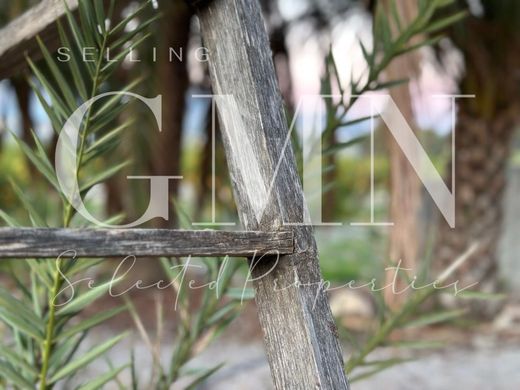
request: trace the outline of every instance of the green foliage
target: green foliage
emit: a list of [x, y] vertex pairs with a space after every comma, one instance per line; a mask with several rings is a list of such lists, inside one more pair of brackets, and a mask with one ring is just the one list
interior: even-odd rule
[[[444, 343], [437, 341], [409, 340], [394, 342], [389, 341], [391, 333], [397, 329], [410, 328], [420, 328], [440, 324], [459, 319], [465, 314], [465, 310], [448, 310], [421, 312], [422, 303], [440, 293], [448, 286], [447, 281], [464, 263], [479, 251], [480, 244], [473, 242], [459, 257], [455, 259], [449, 267], [431, 281], [426, 281], [426, 271], [413, 280], [415, 288], [408, 299], [394, 311], [385, 304], [381, 290], [373, 292], [379, 304], [380, 320], [376, 328], [363, 345], [359, 345], [350, 337], [355, 350], [344, 367], [348, 375], [355, 369], [361, 369], [362, 372], [351, 377], [351, 381], [355, 381], [365, 379], [395, 365], [409, 361], [409, 359], [392, 358], [381, 360], [370, 360], [370, 353], [380, 346], [390, 346], [395, 348], [418, 349], [429, 349], [443, 347]], [[465, 290], [456, 296], [482, 300], [489, 300], [504, 299], [501, 294], [483, 294], [479, 292]], [[403, 274], [399, 276], [408, 286], [413, 282]]]
[[[337, 65], [331, 50], [325, 60], [325, 72], [321, 84], [321, 94], [325, 95], [340, 94], [338, 100], [326, 99], [326, 124], [323, 133], [325, 156], [334, 155], [343, 150], [365, 141], [368, 137], [358, 137], [343, 143], [336, 143], [335, 136], [338, 130], [372, 119], [369, 116], [348, 121], [348, 113], [360, 96], [366, 93], [389, 89], [407, 82], [409, 80], [398, 80], [382, 81], [382, 74], [393, 60], [402, 55], [417, 50], [422, 47], [435, 45], [442, 37], [441, 31], [463, 19], [466, 15], [465, 11], [455, 13], [441, 18], [436, 17], [440, 11], [453, 4], [455, 0], [418, 0], [418, 14], [414, 19], [405, 25], [400, 16], [397, 7], [397, 0], [391, 0], [386, 8], [381, 0], [377, 5], [373, 21], [373, 47], [369, 48], [359, 42], [367, 67], [367, 72], [358, 79], [352, 79], [348, 90], [341, 83]], [[388, 343], [389, 336], [396, 329], [403, 326], [424, 326], [453, 319], [461, 315], [460, 311], [436, 313], [417, 318], [422, 303], [440, 290], [430, 287], [414, 293], [408, 301], [394, 313], [386, 306], [382, 294], [373, 292], [381, 307], [381, 322], [372, 336], [363, 345], [357, 346], [356, 351], [346, 364], [346, 372], [350, 374], [354, 368], [362, 367], [366, 370], [350, 380], [361, 380], [407, 360], [393, 358], [380, 361], [369, 361], [368, 356], [377, 347]], [[337, 191], [344, 190], [340, 199], [348, 199], [352, 209], [346, 213], [353, 214], [362, 207], [362, 200], [356, 201], [352, 195], [356, 188], [366, 194], [369, 183], [362, 183], [363, 178], [369, 180], [367, 161], [351, 161], [336, 155], [336, 162], [337, 171], [348, 162], [348, 168], [335, 177], [348, 178], [347, 186], [338, 180], [334, 184]], [[433, 347], [419, 342], [409, 342], [399, 345], [403, 347]], [[375, 165], [376, 174], [386, 173], [388, 168]], [[366, 171], [364, 175], [352, 175], [352, 172]], [[324, 269], [331, 266], [325, 262]], [[410, 43], [418, 39], [418, 43]]]
[[[157, 309], [155, 338], [146, 330], [141, 317], [132, 302], [127, 297], [127, 304], [132, 317], [141, 337], [151, 353], [153, 364], [153, 369], [146, 387], [161, 390], [167, 390], [177, 381], [184, 376], [192, 379], [191, 383], [186, 389], [195, 388], [221, 367], [223, 363], [219, 363], [212, 367], [186, 370], [185, 366], [196, 355], [202, 351], [225, 330], [232, 321], [240, 314], [241, 302], [242, 297], [230, 297], [231, 285], [232, 278], [244, 263], [234, 260], [230, 262], [220, 259], [202, 260], [206, 271], [204, 280], [197, 282], [197, 285], [206, 285], [199, 302], [195, 295], [187, 292], [187, 286], [182, 284], [182, 278], [181, 274], [188, 263], [179, 259], [162, 258], [161, 263], [165, 272], [171, 281], [175, 292], [174, 306], [180, 317], [175, 332], [175, 344], [168, 363], [164, 365], [160, 360], [163, 331], [164, 309], [162, 303], [158, 302]], [[142, 388], [143, 384], [137, 382], [137, 376], [133, 380], [133, 388]], [[208, 286], [218, 280], [213, 289]]]
[[[8, 328], [7, 341], [0, 346], [0, 384], [22, 389], [30, 388], [51, 389], [58, 385], [67, 387], [76, 375], [90, 363], [100, 358], [125, 337], [126, 333], [111, 338], [80, 354], [79, 347], [93, 329], [125, 311], [130, 313], [146, 343], [152, 347], [151, 339], [141, 322], [139, 314], [130, 301], [125, 305], [84, 317], [82, 311], [108, 292], [119, 279], [83, 289], [75, 285], [74, 296], [70, 295], [69, 281], [79, 279], [86, 270], [90, 273], [100, 269], [99, 260], [83, 259], [65, 260], [29, 259], [8, 269], [21, 294], [15, 298], [12, 292], [0, 289], [0, 319]], [[80, 104], [108, 90], [113, 74], [129, 52], [148, 37], [147, 28], [158, 16], [156, 12], [147, 11], [151, 1], [144, 1], [129, 15], [112, 27], [105, 21], [113, 20], [114, 0], [109, 3], [107, 11], [100, 0], [80, 0], [77, 20], [71, 12], [66, 13], [66, 25], [57, 23], [62, 46], [70, 48], [70, 60], [64, 63], [56, 61], [42, 42], [38, 40], [43, 58], [41, 63], [28, 62], [34, 76], [29, 81], [49, 118], [55, 133], [59, 134], [65, 122]], [[183, 288], [178, 289], [176, 298], [183, 321], [177, 331], [177, 344], [168, 367], [162, 367], [153, 347], [153, 374], [149, 388], [167, 389], [182, 376], [189, 375], [192, 381], [187, 388], [195, 388], [219, 369], [221, 365], [188, 372], [184, 368], [185, 364], [221, 333], [239, 313], [240, 299], [232, 296], [231, 279], [243, 262], [233, 262], [219, 270], [226, 261], [205, 261], [208, 282], [219, 278], [218, 289], [206, 289], [196, 313], [191, 310], [194, 298]], [[134, 124], [136, 117], [121, 119], [121, 113], [128, 103], [117, 95], [100, 101], [87, 111], [80, 130], [75, 170], [82, 198], [96, 185], [119, 173], [129, 162], [116, 160], [120, 153], [114, 153], [121, 140], [121, 135]], [[46, 183], [46, 191], [52, 191], [59, 203], [61, 218], [49, 218], [35, 203], [27, 186], [29, 182], [11, 181], [12, 192], [9, 196], [16, 197], [27, 214], [27, 218], [13, 217], [10, 212], [0, 211], [0, 218], [10, 226], [23, 226], [26, 218], [35, 227], [87, 226], [91, 223], [81, 218], [60, 190], [52, 162], [42, 141], [33, 133], [35, 148], [31, 147], [13, 134], [19, 148]], [[91, 377], [80, 389], [99, 389], [109, 382], [114, 381], [123, 370], [129, 369], [133, 379], [133, 388], [139, 388], [134, 359], [127, 364], [115, 368], [109, 363], [106, 372], [98, 377]], [[177, 277], [168, 265], [179, 264], [180, 259], [162, 259], [171, 281]], [[117, 89], [130, 92], [142, 82], [144, 78], [137, 78]], [[93, 61], [83, 61], [83, 47], [95, 47]], [[158, 312], [158, 334], [162, 333], [164, 316], [162, 306]], [[140, 21], [138, 28], [127, 32], [127, 24], [136, 18]], [[108, 216], [106, 221], [116, 221], [122, 216]]]
[[[321, 88], [321, 93], [327, 96], [338, 90], [340, 97], [334, 102], [330, 99], [326, 99], [327, 111], [327, 121], [323, 136], [325, 140], [338, 130], [370, 119], [370, 117], [358, 118], [351, 121], [347, 120], [347, 113], [362, 94], [388, 89], [407, 82], [408, 80], [398, 80], [382, 81], [381, 76], [384, 71], [393, 60], [402, 55], [419, 49], [425, 46], [431, 46], [437, 43], [442, 37], [441, 31], [463, 19], [467, 15], [466, 11], [458, 12], [439, 19], [435, 16], [443, 9], [452, 4], [456, 0], [419, 0], [419, 11], [416, 17], [406, 25], [402, 21], [396, 6], [398, 0], [390, 0], [388, 10], [384, 6], [382, 1], [378, 2], [373, 20], [373, 46], [370, 50], [361, 41], [359, 42], [367, 67], [366, 73], [358, 79], [352, 79], [348, 90], [341, 84], [337, 65], [331, 50], [325, 60], [325, 73], [322, 79]], [[344, 144], [330, 144], [323, 153], [333, 153], [364, 140], [359, 138]], [[418, 43], [409, 43], [417, 38], [421, 38]]]
[[18, 153], [18, 148], [8, 144], [4, 144], [2, 147], [2, 152], [0, 155], [0, 172], [3, 172], [0, 176], [0, 187], [3, 191], [0, 191], [0, 207], [4, 207], [4, 211], [13, 216], [14, 217], [20, 217], [22, 216], [17, 207], [12, 207], [16, 200], [16, 195], [10, 185], [9, 178], [12, 177], [16, 177], [19, 182], [27, 183], [29, 177], [28, 173], [24, 166], [23, 156]]
[[[122, 334], [105, 341], [84, 353], [78, 353], [78, 349], [88, 332], [94, 327], [121, 313], [123, 307], [106, 311], [85, 319], [78, 318], [83, 309], [107, 292], [110, 284], [105, 283], [88, 290], [76, 289], [74, 297], [64, 298], [65, 282], [97, 264], [83, 260], [47, 260], [39, 261], [27, 259], [24, 264], [13, 269], [11, 275], [22, 292], [17, 298], [8, 291], [0, 290], [0, 319], [10, 329], [10, 335], [0, 348], [0, 368], [3, 383], [21, 389], [33, 388], [50, 389], [64, 380], [68, 380], [94, 360], [102, 356], [127, 334]], [[34, 76], [29, 81], [48, 116], [55, 132], [59, 134], [65, 122], [80, 104], [104, 91], [105, 85], [131, 48], [138, 46], [147, 36], [145, 29], [155, 18], [146, 21], [136, 30], [126, 33], [123, 28], [151, 3], [145, 1], [139, 11], [125, 18], [114, 29], [106, 25], [106, 20], [112, 20], [115, 0], [111, 0], [106, 11], [102, 1], [81, 0], [79, 4], [79, 23], [68, 9], [66, 15], [67, 26], [57, 23], [62, 45], [71, 49], [71, 60], [64, 63], [57, 62], [42, 42], [38, 39], [43, 58], [41, 65], [27, 59]], [[107, 154], [119, 141], [118, 136], [124, 127], [116, 124], [124, 103], [119, 98], [101, 102], [88, 110], [80, 131], [80, 140], [77, 152], [78, 160], [75, 169], [83, 196], [97, 184], [120, 171], [125, 164], [107, 164]], [[76, 212], [65, 197], [61, 196], [53, 166], [44, 147], [34, 132], [35, 149], [15, 137], [23, 153], [62, 200], [62, 226], [69, 227]], [[17, 183], [11, 182], [13, 190], [27, 212], [33, 226], [45, 227], [49, 223]], [[126, 366], [113, 368], [98, 378], [93, 378], [81, 388], [98, 389], [116, 376]], [[93, 62], [82, 61], [81, 49], [87, 46], [96, 48]], [[3, 211], [0, 216], [8, 225], [21, 225], [17, 220]], [[134, 80], [125, 87], [128, 91], [137, 84]], [[100, 164], [103, 169], [99, 174], [96, 169]], [[112, 58], [106, 61], [109, 50]]]
[[[253, 298], [248, 296], [249, 290], [240, 289], [239, 293], [235, 294], [237, 289], [232, 286], [232, 279], [247, 265], [242, 261], [228, 258], [220, 259], [201, 259], [202, 263], [193, 264], [193, 259], [165, 258], [160, 258], [161, 265], [171, 284], [174, 294], [174, 301], [173, 305], [179, 316], [178, 325], [175, 330], [175, 344], [167, 365], [163, 365], [160, 358], [164, 323], [164, 308], [161, 301], [157, 300], [156, 311], [156, 328], [155, 337], [152, 337], [143, 324], [141, 316], [130, 299], [126, 298], [127, 306], [141, 337], [151, 353], [153, 364], [151, 376], [146, 387], [161, 390], [168, 390], [179, 378], [188, 377], [192, 380], [186, 389], [194, 389], [224, 365], [219, 363], [212, 367], [186, 370], [185, 366], [196, 355], [202, 351], [225, 330], [232, 321], [240, 314], [242, 301]], [[205, 269], [204, 279], [196, 282], [196, 286], [204, 286], [201, 290], [201, 298], [189, 293], [187, 288], [192, 281], [185, 281], [185, 272], [193, 267]], [[136, 375], [132, 375], [134, 389], [142, 388], [143, 384], [138, 382]], [[135, 372], [134, 362], [131, 371]]]

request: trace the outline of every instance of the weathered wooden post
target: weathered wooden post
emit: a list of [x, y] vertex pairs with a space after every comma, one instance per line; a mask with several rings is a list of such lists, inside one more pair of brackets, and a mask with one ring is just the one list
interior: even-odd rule
[[[209, 65], [215, 95], [232, 95], [231, 99], [216, 99], [226, 154], [241, 222], [247, 230], [271, 231], [291, 228], [294, 233], [294, 254], [282, 256], [278, 261], [264, 259], [253, 266], [253, 277], [258, 278], [254, 283], [259, 316], [265, 337], [265, 343], [274, 384], [277, 389], [348, 389], [336, 329], [326, 296], [319, 288], [321, 277], [317, 250], [311, 227], [302, 225], [304, 209], [303, 194], [291, 146], [286, 143], [288, 128], [279, 91], [267, 35], [257, 0], [211, 0], [195, 2], [201, 26], [203, 43], [209, 50]], [[265, 204], [265, 209], [259, 221], [257, 217]], [[287, 226], [298, 221], [300, 225]]]

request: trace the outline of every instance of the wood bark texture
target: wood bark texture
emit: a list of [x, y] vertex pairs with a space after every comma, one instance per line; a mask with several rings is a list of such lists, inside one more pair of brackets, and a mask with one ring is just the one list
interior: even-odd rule
[[321, 277], [317, 250], [311, 227], [302, 225], [305, 208], [302, 189], [288, 135], [288, 128], [278, 87], [267, 35], [258, 2], [254, 0], [217, 0], [199, 4], [198, 12], [204, 46], [209, 49], [209, 65], [215, 95], [228, 95], [232, 98], [216, 98], [224, 145], [240, 219], [246, 230], [278, 231], [288, 228], [287, 223], [301, 223], [290, 227], [295, 237], [295, 254], [281, 257], [278, 261], [273, 258], [251, 263], [260, 322], [264, 332], [265, 344], [275, 388], [280, 390], [295, 389], [349, 389], [344, 371], [342, 355], [335, 326], [326, 295], [320, 287]]
[[241, 257], [260, 256], [267, 253], [277, 253], [284, 254], [293, 252], [293, 242], [292, 233], [287, 231], [273, 232], [232, 232], [209, 230], [128, 229], [68, 229], [34, 228], [0, 228], [0, 258], [56, 258], [60, 256], [65, 257], [105, 257], [134, 256], [138, 257], [179, 256], [220, 256]]

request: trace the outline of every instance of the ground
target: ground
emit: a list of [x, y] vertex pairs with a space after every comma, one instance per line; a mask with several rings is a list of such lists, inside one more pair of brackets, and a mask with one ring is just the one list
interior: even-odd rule
[[[390, 357], [413, 357], [414, 360], [394, 367], [367, 379], [353, 383], [352, 388], [356, 390], [370, 390], [374, 389], [397, 390], [417, 389], [426, 390], [448, 389], [469, 390], [515, 390], [520, 388], [520, 328], [518, 324], [520, 309], [520, 303], [509, 303], [504, 314], [496, 318], [493, 322], [482, 324], [473, 329], [449, 326], [431, 328], [399, 337], [411, 336], [416, 339], [419, 335], [422, 340], [443, 340], [446, 346], [440, 349], [419, 351], [402, 349], [382, 348], [376, 351], [371, 358], [378, 359]], [[224, 333], [220, 339], [191, 362], [192, 367], [211, 367], [222, 362], [226, 364], [199, 389], [215, 390], [264, 390], [273, 389], [267, 361], [264, 355], [261, 333], [257, 324], [254, 306], [251, 304], [246, 307], [242, 316]], [[140, 378], [148, 378], [151, 358], [144, 344], [137, 335], [130, 337], [113, 349], [109, 355], [111, 361], [115, 364], [123, 364], [129, 360], [129, 351], [133, 346], [140, 371]], [[87, 379], [93, 372], [100, 373], [107, 368], [104, 361], [96, 361], [84, 375]], [[111, 330], [105, 329], [96, 334], [95, 338], [101, 340], [107, 338], [121, 326], [126, 326], [124, 321]], [[173, 347], [167, 340], [163, 341], [161, 354], [165, 365]], [[189, 382], [187, 380], [176, 385], [173, 389], [181, 389]], [[129, 377], [122, 374], [121, 379], [123, 383], [128, 383]], [[344, 345], [345, 352], [348, 356], [349, 347]], [[149, 390], [144, 383], [139, 388]]]

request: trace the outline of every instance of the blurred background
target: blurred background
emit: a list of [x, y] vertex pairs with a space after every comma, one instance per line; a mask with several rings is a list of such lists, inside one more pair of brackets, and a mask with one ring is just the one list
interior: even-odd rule
[[[449, 227], [384, 123], [375, 119], [373, 166], [371, 161], [370, 120], [361, 120], [370, 114], [370, 102], [360, 98], [350, 107], [345, 121], [338, 124], [325, 100], [326, 116], [317, 122], [324, 134], [323, 179], [323, 220], [343, 225], [315, 227], [323, 277], [337, 287], [330, 292], [330, 299], [347, 357], [387, 313], [399, 311], [416, 293], [410, 289], [399, 295], [387, 289], [380, 295], [368, 288], [340, 288], [353, 280], [358, 286], [376, 279], [379, 287], [392, 280], [392, 273], [384, 269], [399, 262], [409, 276], [398, 276], [401, 288], [417, 274], [422, 281], [432, 281], [476, 241], [479, 249], [450, 277], [462, 287], [477, 283], [465, 297], [456, 297], [449, 288], [414, 309], [417, 314], [430, 314], [430, 322], [395, 330], [375, 352], [376, 357], [402, 360], [398, 365], [355, 384], [352, 388], [423, 389], [457, 388], [464, 389], [516, 389], [520, 384], [520, 240], [520, 137], [520, 2], [513, 0], [459, 0], [443, 12], [467, 11], [467, 17], [443, 29], [443, 38], [394, 59], [381, 74], [382, 81], [409, 79], [405, 82], [366, 94], [388, 93], [392, 96], [450, 190], [455, 191], [456, 228]], [[194, 95], [212, 94], [206, 54], [194, 12], [181, 1], [154, 1], [147, 13], [162, 12], [162, 16], [150, 26], [152, 34], [112, 77], [108, 90], [116, 90], [138, 75], [145, 79], [135, 90], [145, 97], [163, 96], [163, 132], [158, 132], [151, 113], [137, 103], [120, 113], [121, 118], [133, 115], [136, 119], [110, 159], [132, 158], [131, 164], [88, 194], [88, 204], [94, 215], [105, 216], [124, 213], [123, 221], [134, 221], [148, 205], [147, 186], [139, 181], [125, 179], [127, 175], [183, 175], [183, 181], [171, 181], [171, 220], [152, 220], [148, 227], [189, 227], [192, 222], [211, 221], [213, 211], [218, 222], [238, 222], [221, 142], [217, 132], [215, 154], [212, 154], [212, 101]], [[362, 48], [374, 46], [373, 25], [377, 5], [386, 0], [260, 0], [289, 124], [296, 115], [315, 115], [299, 110], [299, 102], [307, 95], [338, 93], [340, 87], [350, 92], [352, 83], [367, 76], [367, 61]], [[39, 173], [31, 166], [7, 129], [34, 146], [29, 130], [33, 128], [51, 157], [57, 140], [48, 117], [22, 73], [0, 82], [0, 210], [31, 225], [9, 181], [13, 178], [52, 227], [60, 197], [49, 190]], [[240, 316], [213, 345], [194, 360], [198, 362], [225, 360], [229, 363], [215, 374], [204, 388], [262, 389], [271, 387], [253, 303], [243, 305]], [[0, 25], [8, 23], [38, 1], [0, 1]], [[397, 10], [405, 23], [417, 16], [419, 1], [397, 0]], [[151, 282], [162, 276], [161, 268], [140, 262], [134, 276]], [[139, 2], [116, 2], [116, 15], [123, 17], [139, 6]], [[393, 222], [393, 226], [351, 225], [370, 221], [372, 209], [375, 222]], [[137, 304], [144, 312], [151, 297], [136, 297]], [[111, 352], [116, 360], [130, 345], [124, 344]], [[440, 307], [452, 314], [431, 319]], [[121, 321], [102, 330], [101, 334], [121, 327]], [[330, 58], [334, 58], [336, 74], [331, 76]], [[297, 118], [295, 133], [301, 132], [301, 121]], [[294, 142], [300, 165], [297, 134]], [[138, 28], [137, 19], [127, 29]], [[217, 173], [213, 188], [213, 167]]]

